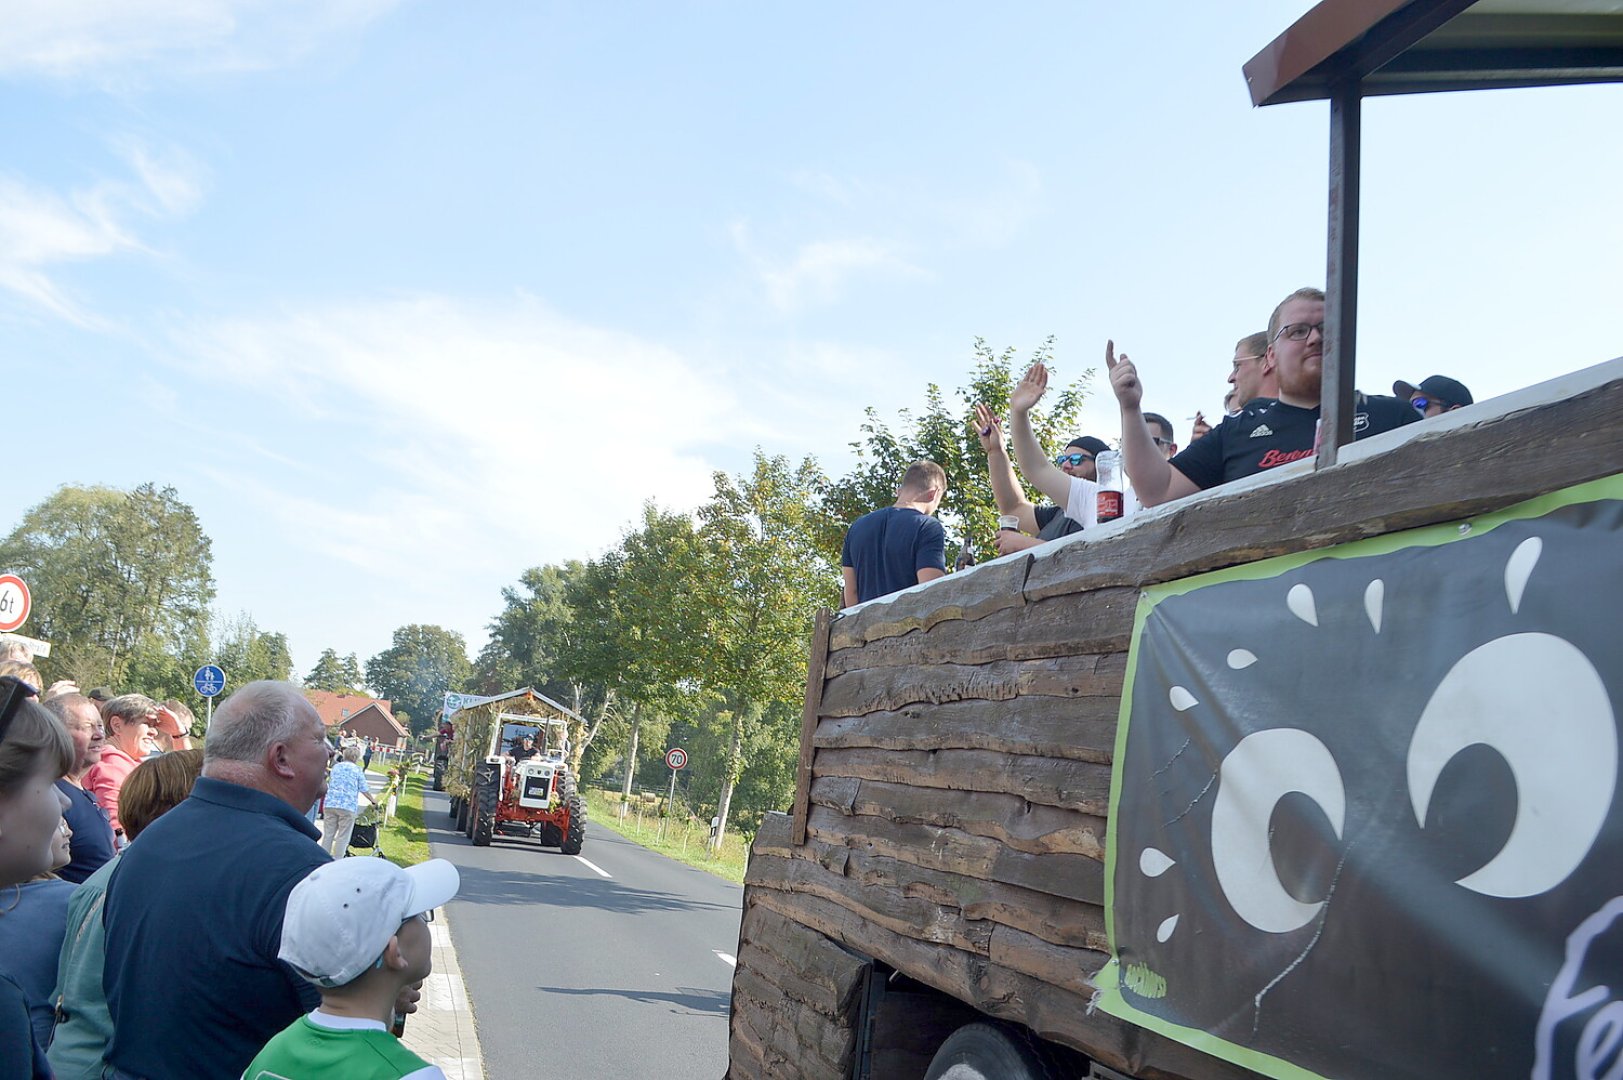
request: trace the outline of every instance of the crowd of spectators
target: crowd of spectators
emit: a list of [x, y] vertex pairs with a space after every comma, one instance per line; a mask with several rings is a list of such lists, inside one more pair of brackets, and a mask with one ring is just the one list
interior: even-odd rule
[[[1031, 426], [1030, 413], [1046, 393], [1048, 374], [1044, 364], [1033, 364], [1011, 393], [1008, 410], [1013, 462], [1005, 442], [1002, 420], [985, 404], [976, 404], [973, 427], [987, 458], [990, 482], [1001, 522], [995, 545], [1001, 556], [1099, 525], [1099, 459], [1117, 453], [1126, 478], [1119, 491], [1125, 515], [1316, 455], [1318, 445], [1326, 298], [1320, 289], [1302, 287], [1274, 307], [1265, 330], [1244, 335], [1235, 345], [1221, 420], [1213, 426], [1197, 411], [1188, 446], [1179, 449], [1170, 421], [1143, 408], [1145, 389], [1139, 367], [1107, 341], [1106, 366], [1122, 424], [1117, 449], [1097, 436], [1077, 436], [1055, 459], [1048, 458]], [[849, 529], [843, 554], [847, 606], [944, 575], [945, 531], [932, 517], [946, 492], [945, 474], [935, 462], [919, 461], [910, 466], [899, 487], [895, 505], [859, 518]], [[1473, 404], [1471, 392], [1454, 378], [1435, 374], [1417, 383], [1395, 382], [1392, 396], [1355, 394], [1352, 426], [1357, 440]], [[1038, 507], [1028, 499], [1018, 475], [1052, 502]]]
[[359, 1075], [433, 1080], [444, 1075], [400, 1045], [390, 1025], [415, 1009], [430, 952], [425, 921], [457, 891], [456, 868], [438, 859], [404, 871], [382, 858], [344, 859], [360, 798], [370, 798], [357, 747], [332, 769], [342, 806], [328, 817], [327, 836], [312, 821], [337, 753], [314, 706], [289, 682], [256, 682], [240, 688], [217, 708], [201, 749], [191, 749], [193, 716], [178, 703], [57, 683], [47, 688], [30, 655], [0, 659], [0, 1077], [135, 1080]]

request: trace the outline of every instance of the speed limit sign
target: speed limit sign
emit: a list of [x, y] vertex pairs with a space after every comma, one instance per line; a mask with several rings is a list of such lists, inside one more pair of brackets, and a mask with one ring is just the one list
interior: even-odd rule
[[27, 586], [21, 578], [11, 574], [0, 575], [0, 632], [8, 632], [15, 631], [25, 623], [31, 610], [31, 596]]
[[684, 749], [677, 747], [669, 750], [665, 757], [665, 762], [670, 769], [675, 770], [683, 769], [688, 761], [688, 755]]

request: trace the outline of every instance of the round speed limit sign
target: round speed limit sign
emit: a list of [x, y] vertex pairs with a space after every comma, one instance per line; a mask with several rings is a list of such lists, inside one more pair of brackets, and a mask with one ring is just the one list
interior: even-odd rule
[[0, 575], [0, 632], [9, 632], [17, 630], [26, 622], [31, 609], [31, 598], [28, 588], [22, 579], [12, 574]]
[[665, 762], [670, 769], [675, 770], [683, 769], [688, 761], [688, 755], [684, 749], [677, 747], [669, 750], [665, 757]]

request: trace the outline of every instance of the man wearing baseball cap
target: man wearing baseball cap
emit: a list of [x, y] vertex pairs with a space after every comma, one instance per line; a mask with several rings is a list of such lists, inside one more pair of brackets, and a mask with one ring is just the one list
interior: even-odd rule
[[445, 1080], [444, 1073], [401, 1045], [388, 1028], [396, 1001], [403, 989], [426, 978], [431, 970], [431, 938], [428, 926], [433, 910], [453, 898], [459, 887], [459, 873], [449, 861], [435, 858], [404, 870], [383, 858], [352, 858], [321, 865], [293, 888], [287, 900], [279, 957], [321, 990], [321, 1006], [274, 1036], [243, 1073], [243, 1080], [302, 1080], [319, 1077], [343, 1077], [347, 1080]]
[[1473, 398], [1468, 388], [1456, 380], [1442, 375], [1433, 375], [1415, 385], [1400, 380], [1393, 384], [1394, 395], [1407, 400], [1425, 417], [1429, 418], [1473, 403]]

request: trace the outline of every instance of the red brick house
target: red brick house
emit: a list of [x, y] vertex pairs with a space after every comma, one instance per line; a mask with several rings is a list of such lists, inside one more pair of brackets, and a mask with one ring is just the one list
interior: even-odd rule
[[404, 749], [410, 734], [392, 715], [389, 701], [360, 695], [323, 691], [306, 691], [307, 698], [312, 702], [330, 734], [336, 732], [343, 737], [356, 737], [370, 739], [378, 746]]

